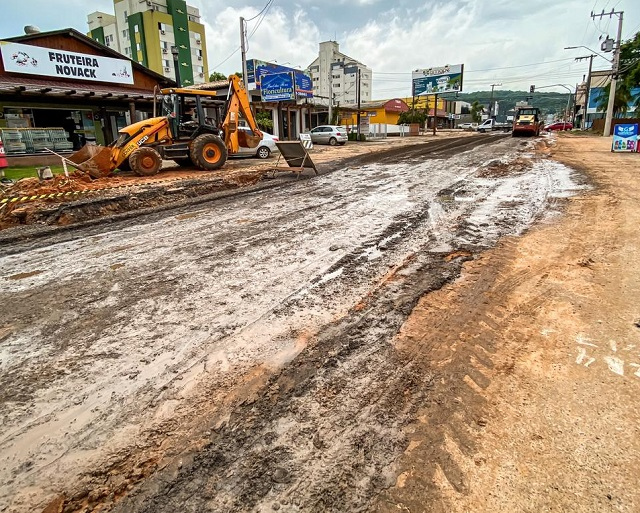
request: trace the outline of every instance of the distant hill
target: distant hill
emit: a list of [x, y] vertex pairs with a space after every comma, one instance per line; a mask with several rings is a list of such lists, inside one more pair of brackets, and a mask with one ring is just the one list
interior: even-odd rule
[[[493, 96], [494, 101], [498, 101], [500, 106], [500, 113], [504, 113], [504, 109], [512, 109], [518, 101], [525, 101], [528, 96], [532, 96], [530, 104], [541, 109], [544, 114], [551, 114], [562, 111], [566, 108], [569, 95], [568, 93], [549, 92], [536, 92], [531, 94], [527, 91], [521, 91], [501, 90], [495, 89]], [[491, 91], [479, 91], [468, 93], [459, 93], [456, 99], [472, 103], [477, 100], [480, 104], [488, 106], [491, 96]]]

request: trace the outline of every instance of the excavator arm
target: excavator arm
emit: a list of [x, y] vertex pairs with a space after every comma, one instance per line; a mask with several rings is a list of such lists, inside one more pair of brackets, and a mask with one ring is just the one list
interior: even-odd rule
[[[262, 139], [262, 133], [258, 127], [249, 103], [249, 99], [244, 84], [240, 78], [234, 74], [229, 77], [229, 95], [226, 108], [226, 115], [222, 125], [224, 136], [224, 141], [228, 151], [231, 155], [237, 153], [240, 147], [244, 147], [253, 148], [257, 147]], [[238, 131], [238, 124], [240, 115], [244, 118], [253, 132], [253, 136], [248, 135], [245, 131]]]

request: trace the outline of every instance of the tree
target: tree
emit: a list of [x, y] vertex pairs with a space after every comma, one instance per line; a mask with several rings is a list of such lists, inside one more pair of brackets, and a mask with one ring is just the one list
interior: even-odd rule
[[225, 81], [227, 80], [227, 76], [222, 73], [218, 72], [214, 72], [210, 75], [209, 80], [210, 82]]
[[423, 126], [427, 117], [424, 111], [419, 111], [409, 110], [401, 113], [399, 117], [398, 124], [408, 124], [417, 123]]
[[477, 100], [472, 103], [471, 107], [471, 111], [472, 121], [478, 124], [481, 120], [481, 116], [484, 111], [484, 108]]
[[260, 111], [256, 113], [255, 119], [256, 117], [256, 122], [261, 130], [264, 130], [268, 132], [273, 132], [273, 121], [271, 113], [266, 111]]

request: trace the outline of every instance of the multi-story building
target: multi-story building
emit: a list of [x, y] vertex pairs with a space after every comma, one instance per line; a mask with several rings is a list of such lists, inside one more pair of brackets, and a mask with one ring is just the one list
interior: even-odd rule
[[175, 79], [174, 63], [171, 48], [175, 46], [178, 50], [178, 56], [181, 84], [188, 86], [208, 81], [208, 71], [206, 51], [205, 28], [200, 22], [199, 10], [186, 4], [185, 0], [114, 0], [114, 15], [101, 12], [95, 12], [88, 15], [89, 36], [135, 61], [166, 77]]
[[308, 67], [312, 80], [314, 97], [328, 103], [332, 99], [332, 105], [341, 106], [356, 106], [358, 98], [357, 93], [358, 88], [357, 81], [358, 70], [360, 70], [360, 99], [362, 103], [371, 101], [372, 70], [358, 61], [340, 52], [338, 43], [332, 40], [320, 43], [318, 56]]

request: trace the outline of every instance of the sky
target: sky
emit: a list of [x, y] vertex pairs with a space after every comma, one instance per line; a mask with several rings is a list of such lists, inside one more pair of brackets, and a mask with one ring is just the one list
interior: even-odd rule
[[[340, 44], [340, 51], [368, 66], [373, 72], [373, 100], [410, 96], [412, 70], [452, 64], [464, 64], [463, 92], [487, 90], [494, 84], [496, 89], [527, 90], [534, 84], [537, 91], [567, 92], [559, 83], [573, 90], [587, 72], [588, 61], [577, 62], [574, 58], [590, 55], [589, 49], [565, 50], [567, 46], [586, 46], [601, 54], [599, 37], [617, 37], [618, 16], [592, 20], [590, 12], [624, 11], [623, 39], [627, 39], [640, 30], [640, 8], [637, 0], [273, 0], [188, 0], [188, 4], [198, 7], [206, 29], [209, 72], [217, 71], [227, 74], [241, 71], [240, 36], [240, 16], [247, 20], [248, 47], [247, 58], [263, 60], [304, 69], [316, 58], [320, 41], [334, 40]], [[113, 13], [112, 0], [1, 0], [3, 13], [0, 19], [0, 39], [22, 34], [24, 25], [35, 25], [43, 31], [72, 27], [84, 33], [88, 31], [87, 14], [97, 10]], [[608, 69], [612, 65], [600, 56], [594, 59], [594, 69]]]

